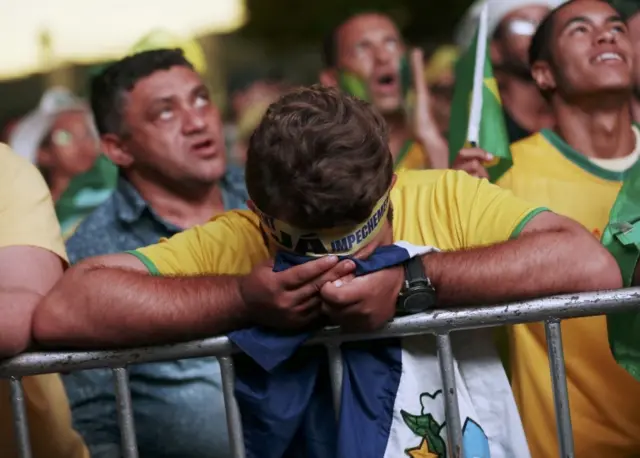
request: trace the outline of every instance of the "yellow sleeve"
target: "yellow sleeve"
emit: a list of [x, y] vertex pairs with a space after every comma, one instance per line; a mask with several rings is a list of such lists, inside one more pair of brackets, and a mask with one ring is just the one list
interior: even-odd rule
[[216, 217], [206, 224], [189, 229], [168, 239], [161, 239], [159, 243], [129, 252], [143, 262], [153, 275], [181, 276], [194, 275], [241, 275], [249, 273], [252, 267], [268, 258], [268, 252], [256, 217], [251, 211], [230, 211]]
[[67, 256], [53, 202], [48, 188], [40, 172], [30, 162], [14, 153], [4, 144], [0, 144], [0, 248], [11, 246], [32, 246], [42, 248], [54, 253], [67, 262]]
[[436, 186], [434, 193], [434, 202], [439, 218], [455, 235], [453, 242], [459, 248], [467, 248], [493, 244], [517, 237], [526, 224], [535, 216], [540, 213], [549, 210], [544, 207], [539, 207], [517, 197], [509, 190], [505, 190], [491, 183], [485, 179], [477, 179], [462, 171], [450, 171], [443, 174]]

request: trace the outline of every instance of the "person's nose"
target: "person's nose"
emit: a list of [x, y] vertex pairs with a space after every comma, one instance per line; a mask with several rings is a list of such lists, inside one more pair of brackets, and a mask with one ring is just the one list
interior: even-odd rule
[[376, 64], [381, 65], [386, 65], [392, 60], [394, 53], [384, 45], [380, 45], [375, 48], [374, 53]]
[[615, 43], [617, 40], [617, 35], [613, 29], [609, 27], [605, 27], [598, 31], [596, 41], [598, 44], [602, 44]]
[[193, 107], [184, 110], [182, 118], [182, 130], [185, 135], [196, 133], [203, 131], [206, 127], [206, 122], [204, 114], [200, 109]]

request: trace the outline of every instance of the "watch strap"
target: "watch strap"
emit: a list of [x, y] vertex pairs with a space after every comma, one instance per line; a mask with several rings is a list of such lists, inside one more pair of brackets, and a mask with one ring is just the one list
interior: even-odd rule
[[404, 264], [405, 268], [405, 278], [406, 282], [410, 285], [416, 281], [423, 282], [428, 282], [421, 256], [417, 256], [410, 259]]

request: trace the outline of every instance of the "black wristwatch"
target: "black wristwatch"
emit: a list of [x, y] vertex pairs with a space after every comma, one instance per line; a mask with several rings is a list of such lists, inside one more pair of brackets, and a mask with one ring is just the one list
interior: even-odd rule
[[426, 274], [421, 257], [417, 256], [404, 263], [405, 275], [405, 280], [398, 297], [396, 309], [397, 315], [413, 314], [423, 312], [434, 307], [436, 303], [436, 291]]

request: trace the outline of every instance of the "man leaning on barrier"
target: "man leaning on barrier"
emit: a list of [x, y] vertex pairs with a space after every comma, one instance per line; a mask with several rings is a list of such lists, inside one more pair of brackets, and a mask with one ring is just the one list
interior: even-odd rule
[[[334, 255], [354, 251], [357, 257], [366, 258], [375, 248], [401, 240], [418, 245], [436, 246], [442, 250], [422, 257], [426, 272], [436, 290], [439, 306], [469, 305], [521, 299], [551, 294], [621, 287], [620, 271], [611, 255], [579, 224], [514, 197], [512, 193], [458, 171], [404, 171], [395, 176], [384, 121], [368, 104], [329, 88], [311, 87], [287, 95], [271, 106], [250, 141], [247, 164], [247, 182], [253, 211], [231, 211], [155, 245], [130, 252], [88, 259], [70, 268], [62, 280], [37, 308], [32, 330], [38, 343], [51, 346], [110, 347], [161, 343], [210, 336], [258, 324], [278, 329], [301, 329], [325, 319], [353, 330], [377, 330], [395, 315], [397, 297], [403, 283], [403, 268], [395, 267], [354, 278], [355, 262]], [[390, 196], [389, 215], [376, 223], [376, 230], [353, 243], [325, 243], [315, 235], [340, 227], [361, 227], [387, 192]], [[275, 273], [272, 259], [277, 247], [294, 250], [311, 244], [325, 247], [327, 256]], [[294, 226], [310, 232], [296, 239], [272, 229]]]

